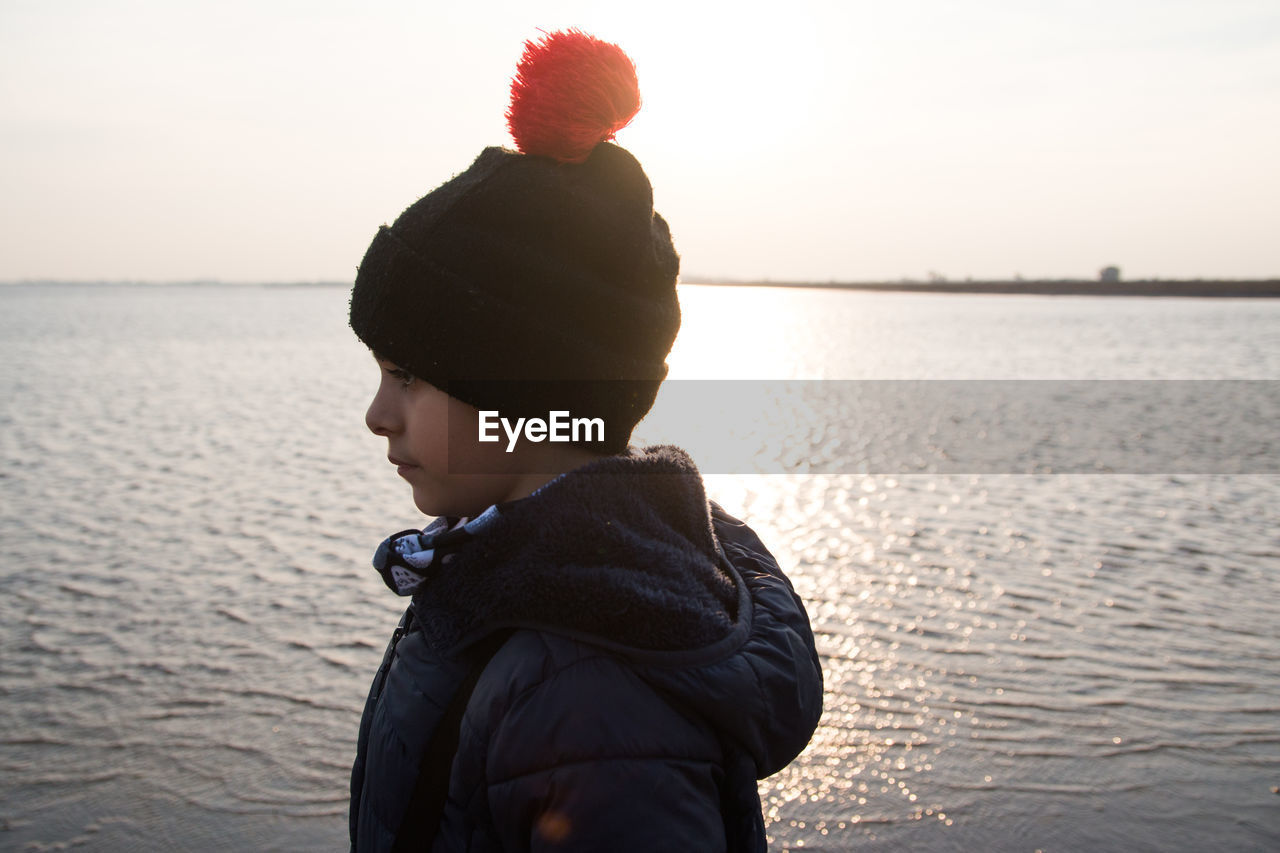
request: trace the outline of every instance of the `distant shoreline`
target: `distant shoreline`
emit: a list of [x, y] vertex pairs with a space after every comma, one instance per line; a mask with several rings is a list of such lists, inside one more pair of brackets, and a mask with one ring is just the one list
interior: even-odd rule
[[1280, 279], [1260, 280], [1139, 280], [1110, 283], [1081, 280], [1037, 281], [887, 282], [833, 282], [829, 283], [750, 281], [719, 281], [696, 278], [681, 283], [702, 286], [732, 286], [931, 293], [1023, 295], [1160, 297], [1241, 298], [1280, 298]]
[[[694, 286], [790, 288], [915, 293], [1132, 297], [1251, 298], [1280, 298], [1280, 279], [1250, 280], [1138, 280], [1110, 283], [1088, 280], [883, 282], [808, 282], [720, 280], [694, 277], [681, 280], [681, 284]], [[350, 288], [350, 282], [225, 282], [206, 280], [162, 282], [144, 281], [123, 281], [20, 280], [0, 282], [0, 288], [9, 286], [76, 287], [116, 286], [135, 287], [197, 287]]]

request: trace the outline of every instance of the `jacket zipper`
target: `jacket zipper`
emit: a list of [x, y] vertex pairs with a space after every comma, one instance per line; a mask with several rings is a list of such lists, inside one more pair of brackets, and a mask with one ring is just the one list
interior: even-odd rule
[[400, 625], [396, 627], [391, 638], [383, 666], [381, 667], [377, 677], [377, 682], [373, 695], [375, 701], [379, 698], [383, 690], [391, 666], [394, 661], [398, 644], [414, 621], [414, 610], [411, 602], [405, 616]]

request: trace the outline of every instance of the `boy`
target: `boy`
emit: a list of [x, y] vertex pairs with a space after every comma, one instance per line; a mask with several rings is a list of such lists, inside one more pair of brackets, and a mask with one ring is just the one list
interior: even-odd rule
[[806, 746], [822, 709], [821, 671], [804, 608], [771, 556], [750, 529], [707, 500], [693, 461], [676, 447], [630, 448], [630, 431], [653, 403], [679, 323], [675, 284], [679, 264], [664, 220], [653, 211], [649, 181], [633, 157], [609, 141], [640, 106], [633, 65], [617, 47], [572, 30], [526, 45], [507, 116], [520, 152], [487, 148], [469, 169], [421, 199], [375, 237], [359, 269], [351, 300], [351, 327], [375, 354], [383, 376], [366, 418], [433, 525], [391, 536], [373, 559], [389, 588], [412, 599], [372, 685], [360, 728], [350, 813], [352, 850], [764, 850], [765, 838], [756, 780], [780, 770]]

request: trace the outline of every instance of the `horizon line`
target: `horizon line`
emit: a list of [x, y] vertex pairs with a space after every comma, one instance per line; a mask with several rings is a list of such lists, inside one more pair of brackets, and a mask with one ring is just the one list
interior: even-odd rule
[[[1225, 284], [1259, 285], [1280, 284], [1280, 276], [1260, 277], [1145, 277], [1106, 282], [1099, 279], [1068, 276], [1050, 277], [987, 278], [982, 277], [919, 279], [909, 277], [870, 279], [779, 279], [766, 276], [749, 278], [693, 274], [680, 277], [676, 283], [703, 286], [786, 287], [841, 289], [846, 288], [961, 289], [968, 286], [1087, 285], [1114, 288], [1130, 285]], [[99, 279], [25, 277], [13, 279], [0, 279], [0, 287], [42, 285], [70, 286], [151, 286], [350, 287], [354, 281], [319, 279], [272, 280], [231, 280], [216, 278], [185, 278], [163, 279], [137, 278], [103, 278]]]

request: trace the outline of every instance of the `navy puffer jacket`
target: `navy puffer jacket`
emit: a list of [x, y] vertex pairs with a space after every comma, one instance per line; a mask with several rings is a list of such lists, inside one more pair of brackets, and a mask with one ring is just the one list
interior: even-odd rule
[[513, 631], [480, 675], [463, 717], [438, 836], [413, 840], [415, 849], [442, 851], [543, 851], [764, 850], [766, 841], [755, 780], [779, 771], [806, 746], [818, 722], [822, 703], [822, 676], [807, 616], [789, 582], [752, 530], [707, 500], [693, 462], [677, 448], [658, 447], [601, 460], [557, 479], [529, 498], [498, 506], [467, 544], [415, 594], [373, 684], [363, 715], [352, 781], [351, 836], [353, 851], [390, 851], [414, 787], [423, 749], [466, 670], [464, 651], [498, 629]]

